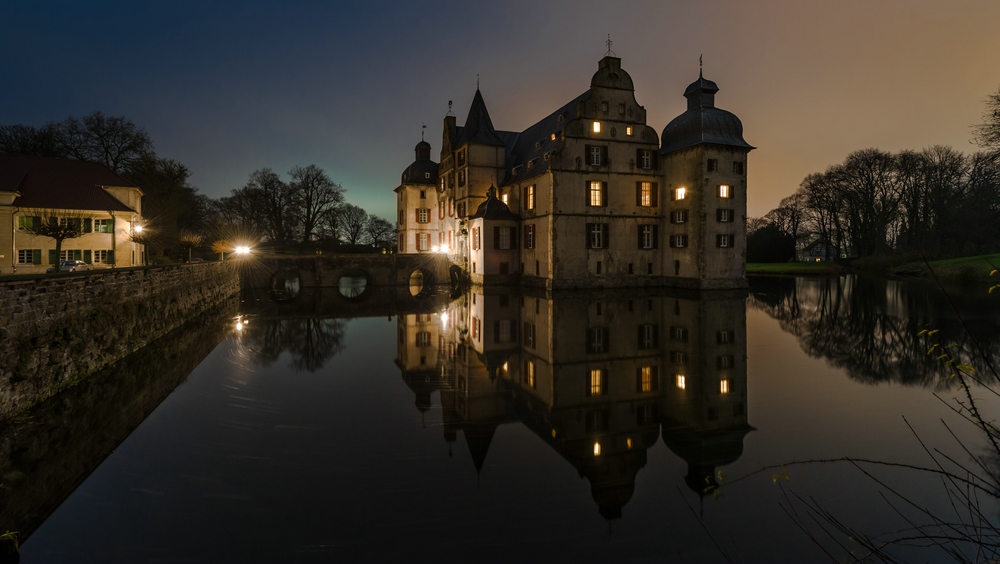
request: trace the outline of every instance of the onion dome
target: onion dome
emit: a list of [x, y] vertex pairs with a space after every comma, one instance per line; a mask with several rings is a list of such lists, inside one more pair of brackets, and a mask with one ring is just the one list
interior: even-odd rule
[[415, 146], [415, 161], [402, 172], [401, 179], [401, 184], [424, 184], [436, 186], [438, 179], [438, 164], [430, 159], [431, 149], [431, 145], [423, 140]]
[[730, 112], [714, 107], [714, 97], [720, 88], [712, 81], [706, 79], [700, 74], [699, 79], [689, 85], [683, 94], [688, 100], [688, 110], [671, 121], [662, 132], [660, 153], [664, 154], [704, 143], [734, 147], [749, 150], [755, 149], [743, 139], [743, 127], [739, 118]]

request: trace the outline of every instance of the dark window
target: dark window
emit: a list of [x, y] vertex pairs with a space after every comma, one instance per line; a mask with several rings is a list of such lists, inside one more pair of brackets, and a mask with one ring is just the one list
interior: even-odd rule
[[600, 249], [609, 247], [609, 224], [604, 224], [588, 223], [586, 226], [586, 248], [591, 249]]
[[638, 249], [658, 249], [658, 225], [638, 225]]
[[638, 348], [642, 350], [657, 348], [658, 344], [658, 325], [654, 324], [642, 324], [638, 326]]
[[741, 175], [744, 174], [744, 163], [742, 162], [734, 162], [733, 165], [733, 173]]
[[591, 354], [597, 354], [609, 351], [609, 332], [607, 328], [603, 327], [590, 327], [587, 330], [586, 353]]
[[710, 172], [714, 172], [718, 170], [718, 163], [717, 159], [708, 159], [707, 162], [707, 171]]

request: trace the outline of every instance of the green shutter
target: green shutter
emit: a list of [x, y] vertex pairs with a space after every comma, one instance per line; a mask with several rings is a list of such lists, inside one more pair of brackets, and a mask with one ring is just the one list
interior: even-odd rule
[[57, 265], [58, 263], [58, 256], [55, 249], [50, 249], [49, 252], [49, 258], [48, 263], [53, 265]]
[[32, 262], [34, 265], [38, 265], [42, 264], [42, 254], [40, 249], [33, 249], [32, 252]]
[[82, 260], [82, 250], [76, 249], [77, 250], [73, 250], [73, 260]]
[[114, 251], [115, 250], [109, 250], [108, 253], [108, 264], [114, 265], [115, 264]]
[[84, 219], [84, 223], [83, 232], [86, 233], [91, 233], [93, 230], [93, 223], [91, 218], [86, 218]]
[[92, 262], [92, 251], [90, 250], [84, 250], [83, 253], [83, 259], [85, 263], [91, 264]]

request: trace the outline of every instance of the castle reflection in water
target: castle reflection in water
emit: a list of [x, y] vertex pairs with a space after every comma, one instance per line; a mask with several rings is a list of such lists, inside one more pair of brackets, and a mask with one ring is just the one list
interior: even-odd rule
[[624, 291], [550, 296], [523, 294], [508, 289], [474, 288], [435, 313], [399, 315], [397, 363], [420, 411], [430, 410], [434, 391], [440, 392], [444, 441], [451, 443], [465, 437], [477, 473], [483, 468], [496, 429], [503, 424], [524, 424], [588, 479], [594, 500], [605, 519], [618, 518], [633, 494], [637, 473], [646, 465], [647, 451], [659, 440], [689, 464], [684, 483], [701, 496], [717, 490], [716, 469], [740, 458], [745, 435], [754, 428], [748, 425], [745, 293], [720, 292], [680, 297]]

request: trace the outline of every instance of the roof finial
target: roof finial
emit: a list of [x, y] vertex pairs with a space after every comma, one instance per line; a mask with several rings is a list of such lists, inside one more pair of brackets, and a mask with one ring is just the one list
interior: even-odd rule
[[613, 42], [610, 38], [610, 34], [608, 34], [606, 44], [608, 48], [607, 52], [606, 52], [605, 56], [616, 56], [616, 55], [612, 50], [612, 46]]
[[699, 77], [703, 79], [703, 56], [701, 53], [699, 56]]
[[448, 102], [448, 111], [446, 115], [447, 116], [454, 116], [454, 114], [452, 110], [453, 102], [454, 101], [450, 100]]
[[477, 90], [481, 89], [480, 88], [480, 76], [477, 72]]
[[424, 140], [424, 133], [426, 128], [426, 124], [422, 124], [421, 139], [422, 143]]

